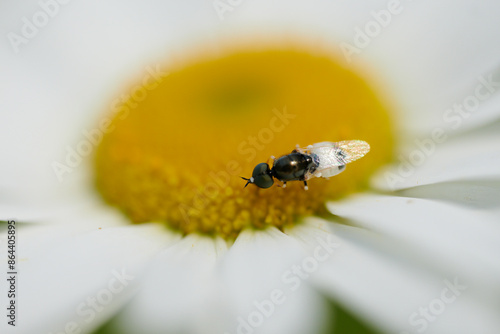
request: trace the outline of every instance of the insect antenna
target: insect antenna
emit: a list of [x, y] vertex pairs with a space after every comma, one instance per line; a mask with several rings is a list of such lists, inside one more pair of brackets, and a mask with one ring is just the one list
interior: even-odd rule
[[247, 182], [244, 187], [245, 189], [247, 185], [251, 183], [253, 183], [253, 178], [247, 179], [249, 178], [245, 178], [240, 176], [242, 179], [247, 181]]

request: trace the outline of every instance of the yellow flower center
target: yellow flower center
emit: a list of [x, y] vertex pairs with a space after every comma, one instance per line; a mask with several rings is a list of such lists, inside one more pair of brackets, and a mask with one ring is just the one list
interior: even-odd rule
[[[202, 233], [234, 239], [243, 228], [283, 227], [299, 222], [301, 217], [326, 214], [325, 201], [365, 188], [370, 174], [392, 158], [393, 141], [390, 119], [386, 108], [362, 78], [337, 62], [333, 56], [322, 52], [293, 48], [233, 51], [221, 56], [200, 57], [186, 65], [170, 67], [168, 76], [161, 77], [151, 72], [130, 93], [113, 116], [113, 121], [97, 150], [95, 162], [96, 185], [106, 201], [119, 208], [135, 223], [158, 221], [184, 233]], [[315, 178], [309, 181], [309, 190], [305, 191], [302, 181], [290, 181], [285, 189], [275, 185], [265, 190], [251, 184], [244, 188], [245, 182], [239, 176], [250, 177], [256, 164], [268, 161], [271, 154], [277, 157], [291, 152], [298, 143], [302, 148], [320, 141], [337, 141], [362, 139], [370, 144], [371, 152], [362, 159], [350, 164], [343, 173], [330, 179]]]

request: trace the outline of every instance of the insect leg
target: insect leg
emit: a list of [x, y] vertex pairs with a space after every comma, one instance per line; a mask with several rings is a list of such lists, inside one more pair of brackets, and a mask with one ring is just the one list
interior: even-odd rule
[[286, 183], [288, 182], [284, 181], [283, 180], [283, 184], [282, 187], [285, 188], [286, 188]]
[[308, 186], [307, 181], [304, 180], [304, 190], [308, 190]]

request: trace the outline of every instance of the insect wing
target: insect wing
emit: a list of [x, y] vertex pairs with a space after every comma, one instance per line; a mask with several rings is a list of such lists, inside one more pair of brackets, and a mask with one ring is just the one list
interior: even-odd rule
[[371, 148], [367, 142], [360, 140], [346, 140], [348, 141], [334, 142], [323, 142], [317, 143], [304, 149], [299, 149], [304, 153], [316, 155], [320, 161], [320, 169], [322, 169], [337, 166], [342, 166], [359, 159], [368, 153]]
[[348, 141], [343, 141], [335, 143], [342, 151], [343, 153], [343, 160], [346, 163], [350, 163], [361, 158], [365, 155], [370, 151], [370, 146], [367, 142], [360, 140], [346, 140]]

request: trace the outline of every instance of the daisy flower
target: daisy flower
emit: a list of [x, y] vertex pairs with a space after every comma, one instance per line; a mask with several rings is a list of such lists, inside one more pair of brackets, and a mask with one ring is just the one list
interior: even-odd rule
[[[2, 155], [0, 217], [4, 223], [1, 245], [7, 284], [1, 295], [6, 309], [1, 333], [353, 333], [499, 333], [500, 218], [499, 78], [498, 5], [495, 1], [432, 2], [397, 1], [250, 1], [130, 2], [84, 3], [45, 0], [13, 5], [2, 13], [1, 97]], [[241, 180], [240, 176], [249, 177], [254, 166], [272, 155], [288, 154], [297, 144], [360, 139], [369, 143], [372, 151], [334, 178], [310, 180], [308, 192], [300, 182], [289, 182], [286, 188], [260, 189]]]

